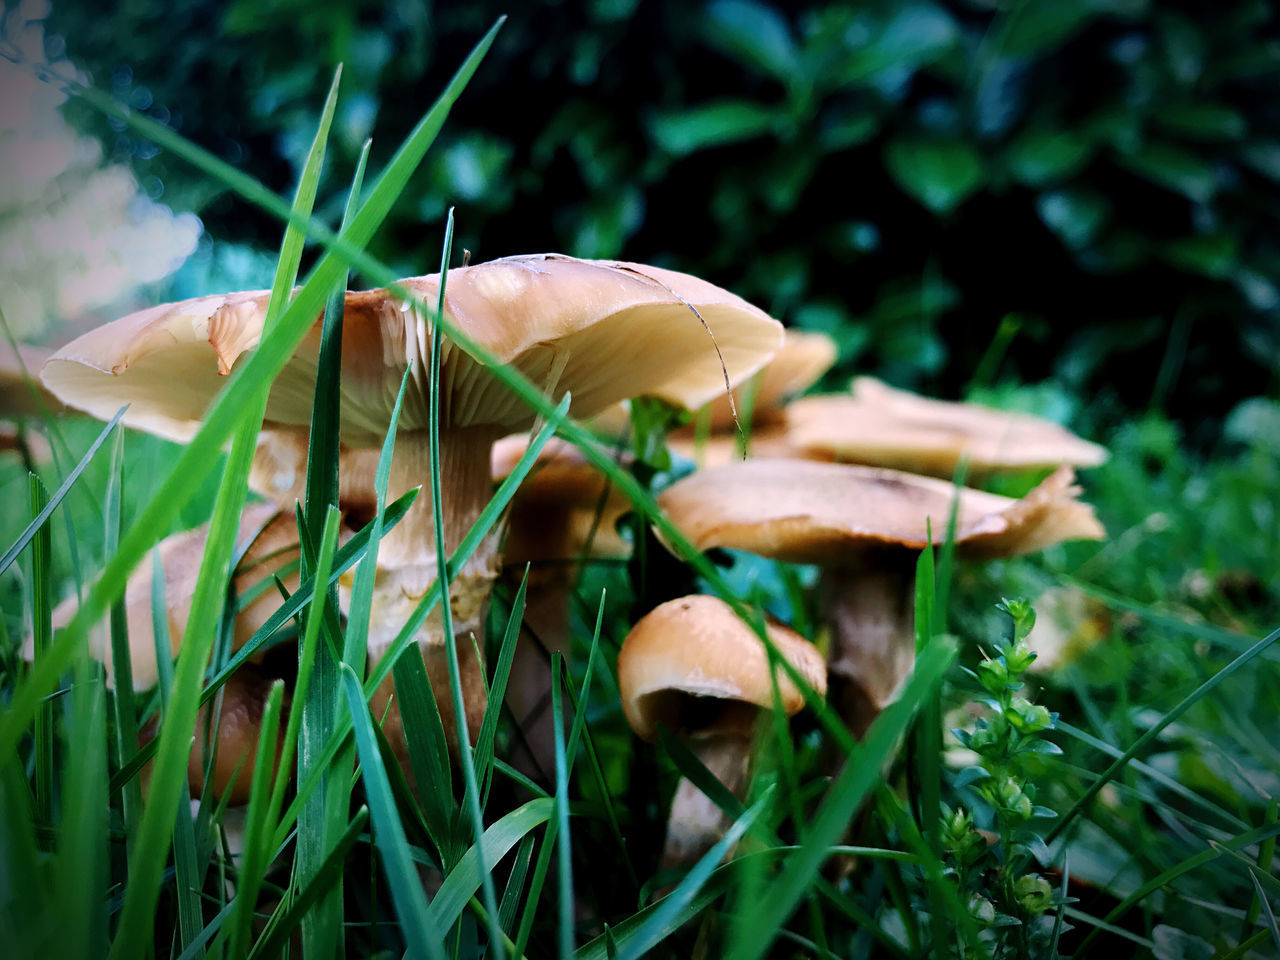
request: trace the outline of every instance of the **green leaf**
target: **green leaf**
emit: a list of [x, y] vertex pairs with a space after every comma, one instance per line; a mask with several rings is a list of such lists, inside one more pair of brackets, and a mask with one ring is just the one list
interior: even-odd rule
[[374, 828], [375, 842], [390, 888], [393, 901], [410, 957], [445, 960], [440, 928], [436, 927], [423, 889], [418, 877], [391, 791], [381, 753], [378, 747], [371, 718], [359, 680], [346, 663], [341, 666], [344, 690], [352, 718]]
[[714, 0], [707, 9], [705, 35], [707, 42], [744, 65], [769, 75], [785, 85], [790, 83], [796, 74], [799, 58], [789, 24], [775, 8], [754, 0]]
[[1021, 57], [1043, 57], [1078, 33], [1096, 14], [1090, 3], [1085, 0], [1032, 0], [1011, 6], [1003, 16], [998, 35], [997, 49], [1001, 55]]
[[1047, 226], [1071, 249], [1082, 249], [1095, 239], [1109, 217], [1110, 205], [1103, 196], [1092, 190], [1082, 188], [1057, 190], [1040, 194], [1036, 199], [1037, 211]]
[[1082, 169], [1093, 154], [1096, 144], [1077, 128], [1040, 126], [1030, 128], [1017, 136], [1008, 145], [1005, 160], [1012, 175], [1022, 183], [1035, 187], [1044, 186], [1070, 178]]
[[873, 36], [851, 47], [834, 72], [834, 82], [844, 85], [873, 79], [887, 70], [914, 70], [935, 62], [953, 48], [960, 38], [960, 32], [952, 16], [945, 10], [930, 3], [908, 3], [892, 9], [893, 13]]
[[1207, 202], [1215, 193], [1217, 186], [1216, 174], [1210, 162], [1184, 149], [1164, 143], [1149, 143], [1132, 153], [1117, 154], [1117, 161], [1135, 174], [1157, 185], [1181, 194], [1196, 202]]
[[648, 125], [652, 135], [660, 147], [670, 153], [682, 156], [704, 149], [747, 141], [770, 133], [776, 128], [777, 118], [773, 110], [765, 106], [751, 101], [725, 99], [680, 110], [666, 111], [651, 117]]
[[891, 175], [903, 190], [937, 215], [949, 214], [982, 185], [982, 162], [972, 146], [963, 141], [912, 136], [895, 138], [885, 149], [885, 163]]
[[1244, 116], [1234, 109], [1217, 103], [1188, 101], [1158, 105], [1151, 115], [1156, 123], [1170, 133], [1194, 140], [1215, 141], [1240, 139], [1247, 131], [1247, 124]]

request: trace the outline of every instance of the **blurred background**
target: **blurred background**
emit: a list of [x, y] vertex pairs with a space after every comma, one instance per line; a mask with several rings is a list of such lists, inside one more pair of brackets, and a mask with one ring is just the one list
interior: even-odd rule
[[[511, 16], [402, 203], [372, 247], [405, 274], [429, 272], [438, 261], [444, 210], [456, 203], [459, 241], [477, 260], [544, 250], [672, 265], [728, 286], [792, 325], [834, 333], [842, 359], [824, 385], [836, 388], [857, 370], [948, 397], [1009, 384], [1000, 399], [1087, 428], [1161, 410], [1179, 424], [1184, 443], [1215, 444], [1242, 399], [1276, 392], [1280, 336], [1280, 24], [1271, 3], [1098, 0], [820, 3], [680, 0], [439, 4], [338, 2], [120, 3], [109, 16], [87, 0], [37, 0], [4, 9], [6, 55], [45, 60], [163, 122], [284, 194], [292, 190], [335, 64], [345, 67], [320, 214], [336, 224], [361, 143], [371, 135], [377, 170], [496, 15]], [[268, 283], [282, 225], [149, 144], [3, 62], [3, 305], [11, 326], [59, 341], [137, 284], [169, 277], [140, 298], [173, 298]], [[90, 233], [108, 239], [109, 265], [85, 262]]]

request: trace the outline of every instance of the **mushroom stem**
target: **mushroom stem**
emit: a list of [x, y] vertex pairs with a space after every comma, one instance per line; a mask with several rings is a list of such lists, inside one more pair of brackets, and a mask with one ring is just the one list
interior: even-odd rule
[[[429, 489], [430, 471], [426, 430], [405, 431], [398, 439], [393, 458], [388, 491], [392, 498], [417, 485], [425, 486], [401, 523], [381, 543], [370, 618], [369, 666], [376, 666], [437, 576], [438, 568], [435, 547], [435, 521]], [[483, 656], [484, 624], [492, 584], [498, 573], [502, 523], [495, 524], [449, 584], [450, 603], [469, 738], [475, 740], [486, 705]], [[447, 552], [452, 552], [481, 513], [491, 494], [490, 451], [497, 432], [487, 428], [452, 428], [440, 432], [440, 473], [443, 513], [441, 519]], [[450, 688], [447, 649], [441, 610], [437, 606], [416, 635], [451, 750], [457, 751], [458, 738]], [[393, 700], [394, 682], [389, 675], [370, 701], [377, 717], [391, 704], [384, 731], [403, 759], [407, 754], [399, 711]]]
[[[216, 737], [216, 752], [212, 769], [212, 794], [220, 798], [229, 793], [228, 802], [232, 804], [248, 803], [253, 773], [257, 762], [263, 712], [274, 679], [250, 663], [240, 668], [224, 683]], [[196, 741], [188, 760], [188, 781], [193, 794], [200, 795], [205, 783], [205, 756], [215, 750], [215, 744], [207, 742], [211, 719], [209, 704], [199, 710], [196, 728]], [[273, 767], [279, 768], [292, 690], [286, 685]]]
[[510, 759], [516, 768], [533, 777], [547, 779], [554, 769], [554, 738], [552, 714], [550, 709], [551, 677], [548, 657], [558, 651], [567, 657], [572, 649], [571, 620], [571, 602], [578, 564], [565, 562], [538, 566], [530, 569], [521, 635], [516, 646], [505, 698], [524, 739]]
[[914, 608], [915, 555], [886, 551], [880, 556], [868, 559], [856, 567], [824, 570], [820, 600], [832, 634], [827, 670], [834, 699], [845, 723], [856, 736], [863, 737], [869, 726], [890, 701], [913, 666], [915, 653]]
[[[711, 799], [687, 778], [681, 778], [672, 802], [661, 864], [665, 870], [693, 863], [725, 835], [731, 821]], [[730, 733], [719, 732], [697, 736], [689, 744], [693, 753], [736, 798], [742, 799], [748, 780], [747, 774], [750, 766], [750, 735], [735, 731]]]

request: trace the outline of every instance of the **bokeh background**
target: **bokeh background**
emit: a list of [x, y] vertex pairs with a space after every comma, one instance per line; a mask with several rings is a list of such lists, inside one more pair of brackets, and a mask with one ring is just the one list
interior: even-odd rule
[[[322, 215], [336, 222], [362, 141], [373, 136], [373, 167], [385, 160], [484, 29], [502, 12], [511, 18], [373, 251], [410, 275], [438, 263], [443, 211], [456, 204], [459, 240], [477, 260], [543, 250], [662, 263], [706, 276], [752, 299], [789, 324], [836, 334], [842, 355], [828, 387], [861, 370], [946, 396], [1003, 383], [1023, 387], [1001, 399], [1085, 426], [1108, 426], [1156, 408], [1181, 424], [1185, 443], [1212, 445], [1241, 400], [1275, 391], [1280, 342], [1280, 20], [1265, 0], [1182, 2], [1103, 0], [818, 3], [753, 0], [535, 0], [457, 4], [332, 2], [118, 3], [110, 13], [86, 0], [23, 3], [5, 14], [5, 37], [162, 121], [283, 193], [291, 191], [335, 65], [345, 66]], [[268, 282], [281, 225], [149, 144], [74, 102], [61, 108], [85, 151], [60, 178], [108, 193], [107, 174], [131, 173], [137, 190], [111, 243], [156, 261], [129, 275], [140, 282], [184, 262], [152, 296], [181, 296]], [[75, 322], [106, 298], [41, 293], [50, 324]], [[5, 164], [6, 230], [33, 191]], [[107, 203], [68, 192], [63, 202], [84, 215]], [[133, 236], [149, 219], [160, 244]], [[50, 88], [25, 93], [44, 104]]]

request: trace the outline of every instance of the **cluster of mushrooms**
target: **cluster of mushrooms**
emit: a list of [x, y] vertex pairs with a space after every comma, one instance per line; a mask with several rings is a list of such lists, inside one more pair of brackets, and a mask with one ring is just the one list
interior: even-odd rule
[[[764, 312], [711, 283], [657, 267], [540, 254], [451, 269], [443, 304], [448, 320], [556, 399], [571, 394], [571, 414], [607, 432], [625, 425], [625, 399], [649, 395], [694, 413], [700, 428], [673, 432], [669, 445], [700, 466], [658, 497], [673, 523], [698, 549], [731, 548], [822, 568], [821, 597], [831, 640], [826, 654], [782, 623], [765, 627], [773, 645], [814, 693], [825, 696], [829, 675], [836, 706], [853, 731], [862, 734], [909, 673], [914, 653], [912, 582], [916, 554], [943, 540], [954, 507], [957, 551], [972, 558], [1019, 554], [1067, 539], [1104, 535], [1090, 507], [1078, 500], [1070, 467], [1099, 463], [1105, 452], [1037, 418], [921, 399], [862, 378], [848, 394], [785, 401], [810, 387], [834, 363], [835, 347], [826, 337], [789, 332]], [[571, 650], [570, 597], [580, 565], [597, 557], [627, 557], [631, 546], [616, 524], [631, 508], [573, 446], [553, 440], [510, 508], [452, 582], [450, 596], [468, 734], [475, 737], [486, 705], [484, 626], [493, 583], [532, 564], [522, 636], [506, 697], [521, 736], [516, 767], [545, 771], [552, 750], [547, 650]], [[755, 717], [778, 702], [789, 715], [804, 706], [804, 691], [774, 667], [758, 635], [718, 598], [696, 595], [664, 602], [641, 618], [624, 641], [616, 666], [624, 713], [638, 736], [652, 741], [661, 725], [684, 737], [708, 769], [739, 797], [746, 790]], [[253, 292], [195, 299], [146, 310], [93, 330], [54, 353], [40, 371], [43, 384], [60, 403], [106, 420], [127, 402], [126, 424], [181, 442], [191, 438], [226, 376], [260, 339], [269, 294]], [[376, 460], [402, 378], [410, 375], [391, 466], [391, 498], [428, 481], [428, 318], [386, 289], [346, 295], [340, 383], [320, 385], [341, 394], [340, 504], [348, 531], [373, 515]], [[441, 362], [440, 459], [446, 548], [452, 551], [526, 447], [533, 416], [485, 367], [445, 336]], [[272, 386], [250, 486], [264, 499], [244, 511], [240, 539], [250, 545], [235, 576], [238, 591], [290, 566], [300, 553], [293, 506], [301, 496], [321, 328], [318, 321]], [[437, 575], [431, 498], [421, 496], [380, 544], [369, 640], [369, 669], [373, 669]], [[269, 664], [250, 662], [229, 679], [218, 720], [213, 790], [235, 802], [246, 797], [252, 762]], [[671, 811], [664, 864], [684, 864], [712, 844], [723, 826], [718, 809], [690, 783], [680, 783]], [[195, 529], [160, 544], [172, 638], [180, 639], [205, 531]], [[148, 688], [156, 678], [148, 569], [131, 579], [126, 595], [135, 688]], [[974, 472], [1054, 467], [1047, 479], [1021, 500], [954, 486], [948, 479], [963, 457]], [[442, 622], [437, 610], [416, 636], [451, 744], [457, 747]], [[404, 734], [389, 675], [371, 704], [403, 760]], [[270, 591], [239, 607], [233, 645], [245, 643], [277, 605]], [[440, 280], [436, 275], [401, 281], [419, 303], [436, 303]], [[754, 411], [746, 451], [734, 409]], [[194, 788], [201, 785], [204, 766], [196, 750], [189, 765]], [[348, 584], [339, 588], [340, 607], [351, 601]]]

